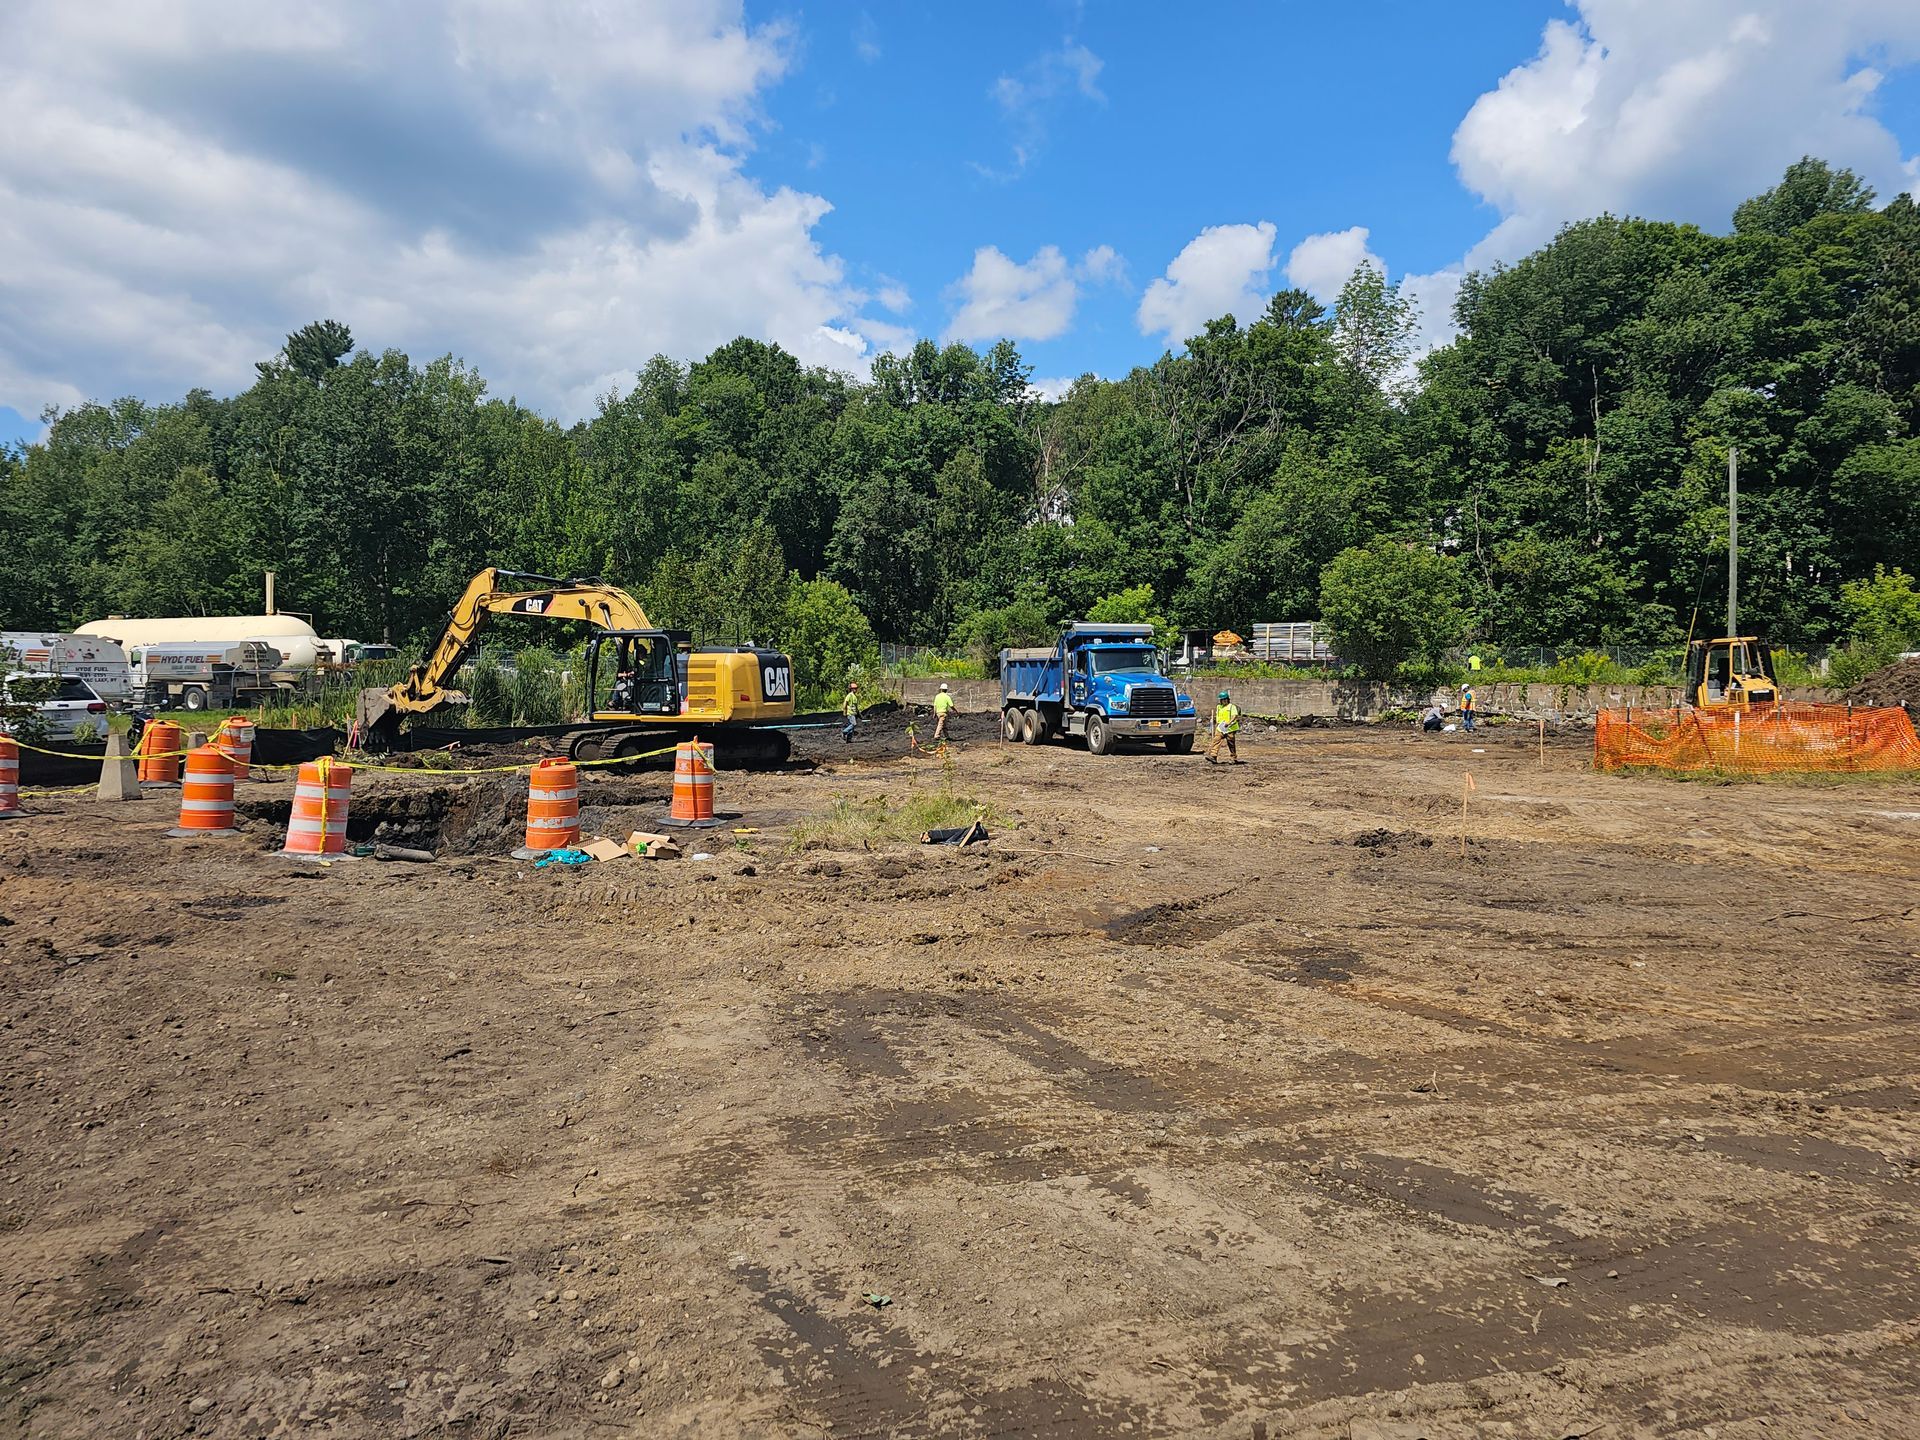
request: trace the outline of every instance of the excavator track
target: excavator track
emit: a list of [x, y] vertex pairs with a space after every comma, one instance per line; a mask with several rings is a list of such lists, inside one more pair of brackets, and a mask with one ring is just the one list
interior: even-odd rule
[[[717, 726], [660, 725], [642, 726], [599, 726], [573, 731], [564, 738], [570, 759], [598, 761], [640, 756], [683, 741], [695, 739], [714, 744], [714, 764], [720, 769], [769, 769], [784, 764], [792, 752], [788, 735], [777, 729]], [[663, 756], [636, 762], [636, 768], [642, 765], [665, 766], [671, 760]]]

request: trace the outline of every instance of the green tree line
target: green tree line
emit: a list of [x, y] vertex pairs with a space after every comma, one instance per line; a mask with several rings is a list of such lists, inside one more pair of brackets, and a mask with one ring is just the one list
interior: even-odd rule
[[296, 333], [242, 394], [85, 405], [54, 415], [45, 442], [0, 455], [0, 623], [59, 627], [107, 615], [254, 611], [263, 570], [277, 570], [283, 605], [312, 613], [323, 633], [408, 643], [435, 631], [466, 579], [483, 564], [617, 581], [708, 641], [783, 641], [792, 630], [851, 664], [841, 625], [894, 641], [997, 647], [1125, 594], [1142, 611], [1206, 630], [1329, 615], [1382, 667], [1469, 638], [1490, 646], [1670, 645], [1724, 606], [1727, 448], [1742, 453], [1743, 626], [1802, 649], [1845, 639], [1858, 612], [1844, 589], [1898, 574], [1920, 550], [1920, 217], [1910, 195], [1881, 206], [1853, 174], [1807, 159], [1735, 213], [1730, 234], [1608, 215], [1575, 224], [1519, 263], [1468, 276], [1457, 301], [1458, 338], [1409, 367], [1410, 304], [1374, 270], [1360, 270], [1331, 308], [1286, 289], [1249, 325], [1219, 318], [1177, 352], [1109, 381], [1087, 375], [1055, 402], [1037, 398], [1016, 347], [918, 346], [877, 360], [867, 381], [801, 365], [779, 347], [742, 337], [688, 366], [658, 357], [571, 427], [489, 392], [463, 362], [356, 350], [347, 327], [327, 320]]

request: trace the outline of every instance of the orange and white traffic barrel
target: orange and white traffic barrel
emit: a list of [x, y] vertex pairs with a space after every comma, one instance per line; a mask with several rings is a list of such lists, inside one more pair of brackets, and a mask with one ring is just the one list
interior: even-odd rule
[[288, 856], [318, 858], [343, 855], [346, 845], [346, 832], [349, 815], [352, 767], [326, 758], [299, 765], [285, 842], [281, 853]]
[[547, 758], [535, 765], [529, 775], [529, 794], [524, 846], [513, 853], [517, 859], [536, 858], [547, 851], [576, 846], [580, 836], [577, 768], [570, 760]]
[[672, 799], [668, 818], [671, 822], [690, 825], [713, 822], [714, 816], [714, 746], [695, 740], [677, 744]]
[[19, 761], [18, 747], [14, 739], [0, 735], [0, 820], [20, 817], [18, 793]]
[[196, 748], [187, 754], [181, 792], [181, 808], [178, 827], [167, 834], [174, 837], [216, 836], [235, 833], [234, 772], [228, 757], [213, 744]]
[[167, 721], [153, 721], [144, 728], [137, 748], [138, 762], [137, 777], [141, 785], [149, 787], [174, 786], [179, 783], [181, 755], [184, 735], [179, 726]]
[[247, 717], [235, 715], [223, 722], [214, 743], [230, 760], [235, 780], [250, 779], [250, 758], [255, 736], [255, 725]]

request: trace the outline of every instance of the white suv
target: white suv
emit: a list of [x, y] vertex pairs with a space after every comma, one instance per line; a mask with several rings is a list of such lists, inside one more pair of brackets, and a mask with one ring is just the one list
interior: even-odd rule
[[[3, 698], [9, 706], [24, 705], [32, 707], [26, 723], [17, 727], [24, 733], [31, 728], [51, 740], [72, 740], [81, 724], [91, 724], [97, 738], [105, 738], [107, 703], [88, 682], [77, 677], [30, 672], [14, 672], [7, 675], [3, 690]], [[0, 728], [5, 728], [7, 721], [0, 716]]]

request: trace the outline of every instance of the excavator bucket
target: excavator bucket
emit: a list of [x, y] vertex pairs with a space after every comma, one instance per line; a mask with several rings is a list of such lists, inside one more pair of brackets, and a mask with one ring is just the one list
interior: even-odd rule
[[389, 749], [398, 732], [401, 716], [393, 706], [389, 690], [383, 687], [371, 687], [360, 690], [356, 704], [356, 721], [362, 737], [362, 748], [378, 753]]

